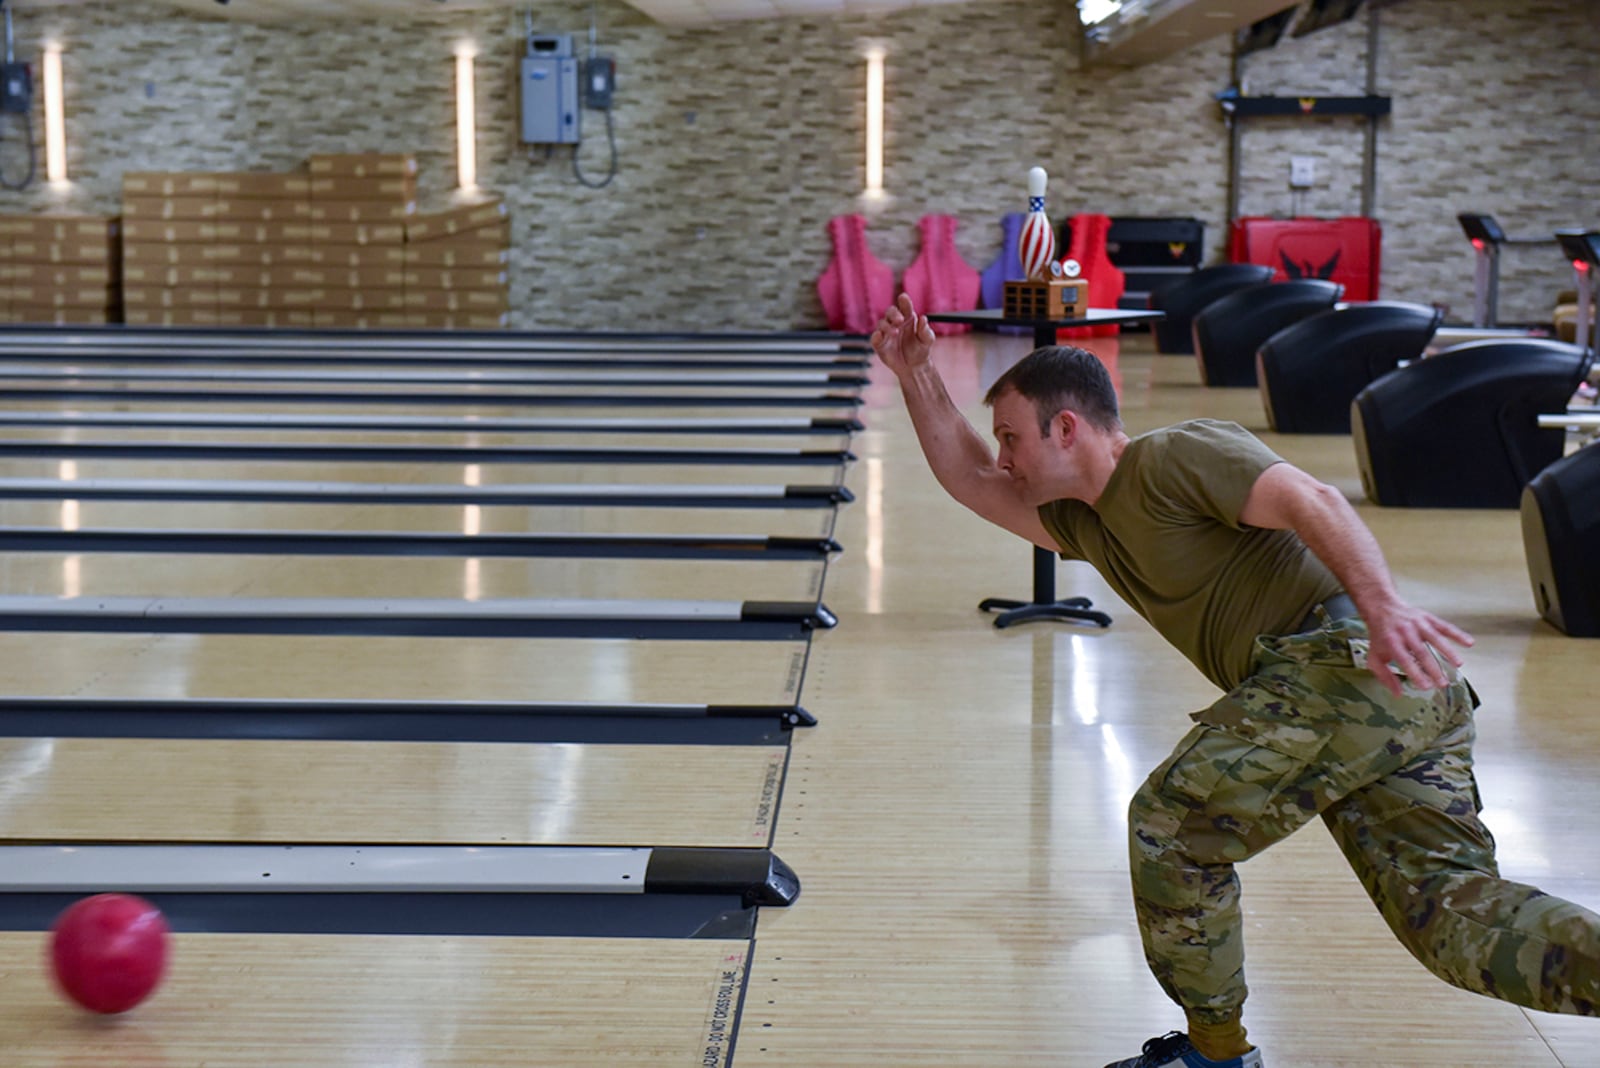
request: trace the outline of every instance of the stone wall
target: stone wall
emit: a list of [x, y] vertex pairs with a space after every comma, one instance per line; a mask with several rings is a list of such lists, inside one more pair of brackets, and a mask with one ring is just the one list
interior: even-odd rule
[[[525, 28], [520, 14], [475, 12], [390, 24], [332, 21], [277, 25], [192, 17], [148, 0], [14, 12], [18, 52], [31, 57], [49, 39], [65, 49], [70, 185], [0, 193], [0, 211], [115, 212], [124, 170], [286, 170], [315, 152], [408, 151], [418, 156], [424, 211], [449, 206], [454, 200], [453, 51], [464, 42], [478, 48], [479, 182], [505, 195], [513, 208], [513, 325], [603, 329], [760, 329], [820, 326], [814, 280], [830, 258], [826, 220], [851, 211], [868, 215], [873, 252], [900, 272], [916, 254], [916, 219], [929, 212], [955, 214], [961, 253], [979, 269], [997, 254], [1002, 214], [1025, 207], [1024, 174], [1036, 162], [1051, 171], [1050, 210], [1058, 219], [1072, 212], [1196, 216], [1207, 222], [1207, 259], [1221, 259], [1226, 243], [1228, 135], [1213, 95], [1229, 84], [1229, 42], [1219, 38], [1137, 70], [1079, 69], [1076, 17], [1066, 4], [1009, 0], [929, 6], [884, 15], [746, 22], [705, 29], [666, 29], [616, 0], [597, 4], [600, 48], [617, 59], [617, 178], [601, 190], [578, 184], [569, 148], [527, 150], [516, 143], [515, 65]], [[1408, 0], [1381, 13], [1377, 89], [1395, 100], [1380, 129], [1376, 214], [1384, 226], [1383, 296], [1448, 304], [1457, 320], [1470, 315], [1472, 259], [1453, 217], [1460, 210], [1494, 211], [1512, 234], [1543, 234], [1560, 225], [1600, 225], [1595, 179], [1600, 164], [1600, 5], [1588, 0]], [[1363, 125], [1355, 119], [1252, 119], [1242, 141], [1242, 214], [1359, 214]], [[1360, 19], [1246, 58], [1249, 94], [1364, 93], [1368, 32]], [[1551, 245], [1508, 251], [1502, 273], [1501, 318], [1541, 320], [1572, 276]], [[862, 198], [865, 51], [887, 50], [886, 196]], [[590, 5], [559, 0], [540, 9], [538, 32], [572, 32], [586, 49]], [[592, 179], [608, 169], [604, 116], [586, 111], [581, 163]], [[1287, 182], [1290, 155], [1316, 159], [1317, 186], [1293, 195]], [[0, 158], [11, 173], [18, 143], [0, 140]]]

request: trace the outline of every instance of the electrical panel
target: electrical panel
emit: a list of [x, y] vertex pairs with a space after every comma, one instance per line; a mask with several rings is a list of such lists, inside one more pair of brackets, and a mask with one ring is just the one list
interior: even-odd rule
[[521, 142], [529, 144], [577, 144], [580, 139], [581, 100], [579, 90], [579, 61], [572, 53], [571, 35], [529, 36], [527, 54], [520, 63]]
[[615, 62], [610, 56], [592, 56], [584, 65], [584, 101], [587, 106], [599, 110], [607, 110], [611, 108], [615, 82]]
[[26, 63], [16, 62], [0, 63], [0, 113], [28, 114], [32, 108], [32, 81], [30, 68]]

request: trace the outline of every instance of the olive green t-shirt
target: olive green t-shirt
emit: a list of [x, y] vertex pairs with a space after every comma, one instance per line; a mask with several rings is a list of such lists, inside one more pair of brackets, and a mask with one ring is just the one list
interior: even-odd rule
[[1293, 531], [1243, 526], [1237, 518], [1258, 476], [1281, 459], [1238, 424], [1201, 418], [1144, 434], [1129, 441], [1096, 505], [1065, 499], [1040, 506], [1041, 521], [1061, 547], [1061, 557], [1091, 562], [1117, 593], [1217, 685], [1229, 690], [1248, 675], [1256, 635], [1292, 633], [1315, 605], [1340, 591], [1338, 580]]

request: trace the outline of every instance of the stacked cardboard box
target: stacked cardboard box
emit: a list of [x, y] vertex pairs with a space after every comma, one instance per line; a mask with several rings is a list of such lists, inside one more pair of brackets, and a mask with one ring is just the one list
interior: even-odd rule
[[0, 216], [0, 321], [15, 323], [91, 324], [120, 321], [118, 219], [101, 216], [9, 216]]
[[509, 298], [507, 269], [510, 245], [509, 217], [505, 203], [497, 199], [484, 203], [411, 218], [406, 225], [405, 265], [406, 305], [411, 328], [486, 329], [504, 328], [508, 322]]
[[510, 225], [505, 204], [497, 200], [428, 215], [416, 213], [416, 161], [407, 154], [364, 153], [313, 155], [304, 171], [278, 174], [128, 173], [123, 180], [124, 288], [127, 321], [132, 324], [410, 329], [417, 328], [493, 329], [507, 325]]
[[416, 212], [416, 161], [408, 154], [360, 153], [312, 155], [309, 161], [313, 264], [300, 273], [301, 284], [295, 295], [314, 307], [317, 327], [404, 329], [407, 325], [403, 275], [405, 224]]
[[125, 317], [131, 325], [313, 326], [311, 312], [275, 298], [273, 282], [284, 267], [309, 260], [310, 225], [309, 180], [304, 173], [171, 173], [141, 172], [123, 176], [123, 240]]

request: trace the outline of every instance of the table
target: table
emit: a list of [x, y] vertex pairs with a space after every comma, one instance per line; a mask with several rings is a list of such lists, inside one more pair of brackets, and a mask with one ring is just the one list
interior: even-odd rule
[[[986, 597], [979, 605], [981, 611], [1000, 611], [993, 623], [998, 628], [1043, 619], [1090, 622], [1106, 628], [1112, 622], [1109, 615], [1093, 609], [1091, 600], [1083, 597], [1057, 599], [1055, 591], [1055, 559], [1050, 550], [1035, 546], [1033, 552], [1033, 593], [1030, 601]], [[1053, 320], [1007, 318], [1002, 309], [982, 309], [966, 311], [928, 313], [929, 321], [963, 323], [979, 326], [1023, 326], [1032, 328], [1036, 347], [1056, 344], [1057, 331], [1064, 327], [1151, 322], [1165, 317], [1162, 311], [1086, 308], [1081, 316]]]

